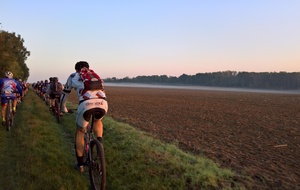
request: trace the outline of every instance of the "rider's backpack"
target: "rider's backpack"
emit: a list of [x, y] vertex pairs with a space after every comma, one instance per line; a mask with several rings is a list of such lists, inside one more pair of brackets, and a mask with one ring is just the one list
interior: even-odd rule
[[98, 74], [97, 74], [92, 70], [86, 68], [82, 68], [84, 69], [81, 69], [80, 74], [82, 80], [84, 84], [84, 89], [85, 91], [90, 90], [103, 90], [103, 82], [101, 78], [100, 78]]
[[57, 95], [62, 93], [62, 87], [61, 83], [59, 83], [57, 79], [52, 79], [54, 80], [50, 83], [50, 87], [51, 93]]

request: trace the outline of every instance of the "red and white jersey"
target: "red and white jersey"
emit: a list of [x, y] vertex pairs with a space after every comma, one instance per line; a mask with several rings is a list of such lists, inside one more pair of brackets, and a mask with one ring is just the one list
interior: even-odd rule
[[84, 89], [84, 84], [78, 72], [74, 72], [76, 73], [73, 73], [69, 76], [65, 85], [64, 88], [61, 98], [61, 107], [62, 111], [67, 112], [66, 103], [67, 98], [72, 89], [75, 89], [78, 99], [79, 102], [88, 99], [93, 99], [106, 98], [106, 96], [104, 90], [88, 91], [83, 94], [82, 93]]

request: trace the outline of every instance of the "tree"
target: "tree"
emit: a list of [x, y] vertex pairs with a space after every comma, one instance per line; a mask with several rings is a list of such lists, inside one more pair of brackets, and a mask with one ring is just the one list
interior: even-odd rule
[[4, 31], [0, 31], [0, 77], [4, 77], [4, 73], [9, 70], [13, 73], [15, 78], [19, 78], [23, 80], [27, 80], [29, 76], [29, 69], [26, 64], [25, 62], [30, 54], [30, 53], [24, 45], [24, 39], [19, 35], [14, 34], [16, 33], [11, 33]]
[[217, 72], [207, 73], [198, 73], [195, 75], [191, 75], [183, 74], [178, 77], [169, 77], [166, 75], [139, 76], [132, 78], [127, 77], [122, 79], [117, 79], [113, 80], [107, 79], [104, 81], [111, 82], [127, 82], [144, 83], [177, 84], [197, 85], [202, 86], [207, 86], [230, 87], [248, 88], [265, 89], [274, 89], [287, 90], [300, 89], [300, 72], [295, 72], [291, 73], [283, 72], [275, 73], [277, 72], [265, 72], [259, 73], [251, 72], [221, 71]]

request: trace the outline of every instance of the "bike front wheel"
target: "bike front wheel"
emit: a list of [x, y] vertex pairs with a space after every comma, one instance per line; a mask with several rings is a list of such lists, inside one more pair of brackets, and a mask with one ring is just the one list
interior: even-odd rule
[[91, 141], [89, 151], [90, 151], [89, 166], [88, 164], [89, 169], [89, 173], [90, 183], [93, 190], [104, 190], [106, 185], [106, 167], [104, 153], [104, 149], [103, 144], [98, 141], [98, 140], [95, 139]]

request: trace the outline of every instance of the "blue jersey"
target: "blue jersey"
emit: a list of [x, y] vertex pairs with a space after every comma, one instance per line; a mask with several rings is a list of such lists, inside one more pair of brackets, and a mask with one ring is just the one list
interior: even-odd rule
[[24, 95], [23, 94], [22, 89], [18, 82], [17, 82], [13, 79], [7, 78], [3, 78], [1, 79], [0, 80], [0, 88], [2, 96], [12, 96], [17, 92], [19, 92], [20, 96]]

